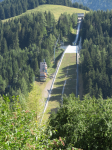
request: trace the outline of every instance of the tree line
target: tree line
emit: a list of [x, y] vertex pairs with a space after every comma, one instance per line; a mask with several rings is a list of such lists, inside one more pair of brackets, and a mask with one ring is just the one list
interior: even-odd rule
[[81, 2], [81, 4], [77, 2], [76, 2], [71, 5], [75, 8], [77, 8], [90, 11], [90, 8], [86, 6], [84, 6]]
[[19, 15], [27, 11], [27, 10], [34, 9], [34, 8], [40, 6], [38, 5], [47, 4], [62, 5], [68, 6], [72, 7], [79, 8], [87, 10], [88, 10], [90, 9], [82, 5], [78, 5], [78, 3], [74, 4], [72, 4], [70, 0], [4, 0], [4, 1], [0, 3], [0, 19], [2, 20], [12, 17]]
[[[20, 93], [27, 94], [27, 93], [31, 88], [30, 84], [36, 79], [34, 78], [39, 76], [39, 67], [40, 61], [46, 60], [48, 67], [50, 66], [51, 60], [52, 57], [54, 52], [53, 49], [59, 34], [61, 35], [60, 38], [62, 41], [63, 37], [67, 37], [71, 36], [70, 33], [71, 28], [73, 28], [77, 23], [77, 16], [76, 14], [70, 15], [65, 13], [61, 15], [58, 21], [58, 23], [56, 23], [54, 16], [51, 12], [45, 13], [38, 12], [37, 14], [33, 14], [20, 17], [20, 18], [9, 21], [4, 23], [0, 22], [0, 76], [0, 94], [19, 95]], [[64, 24], [66, 20], [67, 24]]]
[[102, 96], [104, 98], [111, 97], [112, 95], [112, 45], [112, 10], [110, 11], [107, 10], [106, 12], [100, 11], [91, 11], [90, 13], [86, 14], [82, 24], [82, 32], [81, 30], [82, 40], [83, 46], [81, 52], [81, 56], [80, 63], [81, 61], [80, 68], [83, 76], [83, 80], [84, 94], [90, 93], [91, 96], [94, 96], [98, 98], [100, 96]]
[[78, 2], [84, 5], [85, 6], [86, 6], [93, 10], [101, 10], [106, 11], [107, 9], [110, 10], [112, 9], [112, 1], [110, 0], [101, 0], [103, 1], [99, 0], [89, 0], [87, 1], [83, 0], [77, 1], [79, 0], [73, 0], [73, 2]]

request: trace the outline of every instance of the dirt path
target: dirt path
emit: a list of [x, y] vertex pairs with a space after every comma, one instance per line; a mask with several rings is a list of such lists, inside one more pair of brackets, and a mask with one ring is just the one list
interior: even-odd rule
[[51, 81], [48, 81], [47, 85], [46, 83], [46, 86], [42, 92], [42, 98], [45, 99], [48, 97], [48, 93], [51, 87], [51, 86], [53, 79], [53, 78], [49, 80]]

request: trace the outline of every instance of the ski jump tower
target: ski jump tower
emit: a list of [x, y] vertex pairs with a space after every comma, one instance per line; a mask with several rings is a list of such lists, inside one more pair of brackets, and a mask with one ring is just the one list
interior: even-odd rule
[[40, 62], [40, 81], [46, 81], [47, 75], [47, 65], [45, 61], [45, 60], [44, 58], [44, 62]]

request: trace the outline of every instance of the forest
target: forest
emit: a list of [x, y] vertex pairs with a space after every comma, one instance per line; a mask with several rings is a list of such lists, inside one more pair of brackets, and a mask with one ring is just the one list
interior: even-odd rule
[[56, 0], [58, 1], [54, 0], [5, 0], [2, 2], [0, 2], [0, 19], [2, 20], [12, 17], [17, 16], [25, 12], [30, 9], [35, 9], [33, 8], [40, 6], [38, 5], [47, 4], [62, 5], [68, 6], [71, 7], [78, 8], [82, 9], [89, 10], [89, 8], [85, 6], [82, 5], [72, 4], [70, 0]]
[[50, 64], [54, 51], [53, 47], [54, 48], [56, 41], [60, 34], [60, 37], [61, 41], [64, 37], [71, 37], [71, 29], [72, 29], [76, 26], [77, 22], [77, 16], [76, 14], [70, 15], [66, 13], [62, 14], [59, 18], [58, 22], [56, 23], [54, 16], [54, 15], [49, 12], [48, 13], [44, 13], [38, 12], [38, 14], [33, 14], [24, 16], [4, 23], [0, 22], [0, 76], [0, 94], [2, 95], [8, 93], [6, 94], [13, 95], [20, 95], [21, 93], [25, 95], [29, 92], [31, 88], [31, 84], [36, 79], [34, 78], [39, 76], [39, 67], [40, 61], [46, 60], [48, 66], [49, 68]]
[[112, 10], [110, 11], [107, 10], [106, 12], [104, 11], [91, 11], [90, 13], [86, 14], [82, 24], [81, 37], [82, 35], [82, 46], [80, 62], [80, 69], [83, 76], [83, 80], [84, 94], [90, 93], [91, 96], [95, 96], [97, 99], [100, 95], [101, 96], [105, 99], [112, 96]]
[[74, 3], [78, 2], [78, 3], [90, 8], [92, 10], [101, 10], [106, 11], [107, 9], [110, 10], [112, 9], [112, 1], [110, 0], [73, 0]]
[[[0, 90], [1, 97], [0, 95], [0, 149], [6, 149], [10, 150], [14, 149], [19, 150], [35, 149], [56, 150], [58, 149], [63, 150], [77, 150], [81, 149], [86, 150], [112, 150], [112, 112], [111, 114], [112, 106], [112, 98], [111, 98], [112, 82], [112, 11], [90, 11], [90, 13], [86, 14], [84, 20], [83, 20], [80, 34], [82, 38], [82, 47], [80, 56], [80, 64], [79, 68], [83, 78], [83, 86], [85, 95], [81, 101], [79, 97], [76, 98], [74, 94], [70, 94], [68, 98], [65, 94], [63, 100], [63, 104], [58, 108], [57, 113], [53, 113], [50, 117], [46, 125], [40, 125], [40, 118], [37, 118], [37, 113], [33, 107], [33, 111], [27, 107], [23, 107], [20, 102], [19, 96], [21, 93], [25, 95], [32, 89], [31, 84], [39, 74], [39, 62], [45, 58], [49, 68], [53, 53], [53, 49], [57, 39], [60, 34], [60, 41], [64, 38], [70, 39], [71, 35], [71, 30], [77, 26], [77, 14], [70, 15], [66, 13], [60, 15], [58, 22], [56, 22], [53, 14], [49, 12], [26, 15], [16, 19], [3, 23], [0, 21]], [[36, 99], [38, 95], [34, 94], [32, 100]], [[36, 92], [39, 87], [35, 87]]]

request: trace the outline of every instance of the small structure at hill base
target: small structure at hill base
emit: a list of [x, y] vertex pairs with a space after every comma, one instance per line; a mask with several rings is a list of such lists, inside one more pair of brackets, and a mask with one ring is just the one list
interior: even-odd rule
[[47, 65], [45, 61], [45, 60], [44, 58], [44, 62], [40, 62], [40, 81], [46, 81], [47, 75]]
[[79, 20], [84, 19], [84, 13], [77, 13], [78, 19]]

